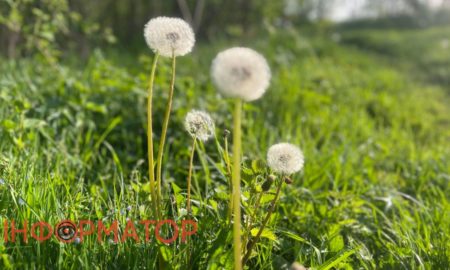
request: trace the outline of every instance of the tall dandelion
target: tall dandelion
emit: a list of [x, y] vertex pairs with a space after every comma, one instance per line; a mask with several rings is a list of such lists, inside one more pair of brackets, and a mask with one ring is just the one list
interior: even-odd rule
[[241, 127], [242, 101], [252, 101], [260, 98], [265, 92], [270, 84], [271, 72], [266, 60], [262, 55], [252, 49], [240, 47], [234, 47], [221, 52], [217, 55], [213, 61], [211, 69], [211, 73], [213, 81], [221, 94], [227, 97], [234, 99], [233, 126], [233, 157], [232, 180], [232, 199], [230, 203], [233, 208], [233, 232], [234, 254], [234, 269], [238, 270], [242, 269], [241, 254], [242, 250], [241, 237], [240, 184], [241, 142]]
[[241, 99], [245, 101], [252, 101], [258, 99], [264, 94], [270, 83], [271, 74], [270, 69], [266, 60], [262, 55], [252, 49], [240, 47], [235, 47], [219, 53], [214, 60], [212, 66], [212, 77], [218, 89], [224, 96], [228, 97]]
[[193, 161], [197, 140], [206, 141], [214, 136], [215, 128], [214, 122], [209, 114], [205, 112], [196, 110], [192, 110], [186, 115], [184, 124], [186, 131], [190, 134], [193, 139], [193, 142], [190, 155], [190, 160], [188, 176], [187, 185], [187, 210], [189, 214], [191, 211], [190, 200], [191, 182], [193, 165]]
[[251, 240], [247, 246], [247, 250], [241, 262], [245, 264], [250, 256], [253, 248], [259, 239], [271, 216], [274, 211], [279, 198], [282, 185], [285, 182], [289, 184], [293, 181], [288, 176], [302, 170], [304, 165], [304, 155], [300, 148], [294, 145], [287, 143], [278, 143], [270, 147], [267, 153], [267, 161], [268, 165], [272, 171], [279, 175], [277, 188], [275, 196], [271, 203], [271, 206], [266, 215], [256, 236]]
[[195, 42], [195, 38], [194, 33], [190, 25], [183, 20], [178, 18], [162, 17], [158, 17], [150, 20], [144, 27], [144, 36], [148, 45], [155, 53], [166, 57], [183, 56], [191, 52]]
[[[154, 212], [158, 213], [158, 216], [161, 217], [161, 212], [159, 208], [161, 205], [161, 174], [163, 154], [172, 104], [174, 89], [176, 62], [176, 57], [185, 55], [191, 52], [195, 42], [195, 38], [193, 30], [186, 22], [179, 18], [157, 17], [149, 21], [144, 28], [144, 35], [147, 45], [154, 51], [155, 55], [152, 67], [148, 92], [148, 103], [147, 105], [148, 119], [147, 127], [148, 131], [148, 151], [149, 169], [150, 187], [152, 198]], [[153, 140], [152, 103], [153, 87], [157, 63], [159, 56], [172, 57], [172, 74], [168, 100], [164, 117], [156, 165], [157, 165], [156, 178], [154, 170], [155, 164], [153, 153]]]

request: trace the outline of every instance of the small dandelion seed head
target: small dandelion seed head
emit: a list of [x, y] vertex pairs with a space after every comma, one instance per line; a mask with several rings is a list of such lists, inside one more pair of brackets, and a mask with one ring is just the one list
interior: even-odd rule
[[297, 146], [287, 143], [281, 143], [273, 145], [269, 149], [267, 155], [267, 159], [269, 167], [275, 172], [289, 175], [299, 171], [303, 168], [304, 162], [304, 157], [302, 152]]
[[206, 141], [210, 138], [213, 137], [215, 129], [214, 122], [208, 113], [201, 111], [196, 110], [192, 110], [186, 115], [184, 124], [187, 131], [193, 138], [196, 138], [202, 141]]
[[264, 94], [270, 83], [271, 73], [269, 66], [265, 58], [260, 54], [252, 49], [240, 47], [235, 47], [226, 50], [219, 53], [213, 61], [211, 69], [212, 78], [219, 91], [226, 97], [239, 98], [245, 101], [252, 101], [258, 99]]
[[81, 241], [80, 237], [76, 237], [74, 240], [75, 245], [76, 244], [80, 244], [81, 242]]
[[21, 198], [18, 199], [18, 204], [21, 206], [25, 205], [25, 201]]
[[5, 185], [6, 183], [4, 179], [0, 178], [0, 185]]
[[188, 214], [188, 213], [187, 209], [183, 208], [181, 208], [179, 212], [180, 213], [180, 217], [187, 216]]
[[166, 17], [158, 17], [150, 20], [144, 27], [144, 36], [147, 44], [154, 52], [166, 57], [179, 56], [185, 55], [191, 52], [195, 42], [195, 35], [190, 25], [182, 19]]

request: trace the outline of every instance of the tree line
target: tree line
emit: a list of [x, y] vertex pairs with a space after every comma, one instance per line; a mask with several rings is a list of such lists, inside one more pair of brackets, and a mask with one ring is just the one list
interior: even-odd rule
[[[277, 21], [288, 19], [295, 21], [308, 20], [308, 14], [315, 13], [317, 19], [324, 19], [333, 7], [341, 1], [351, 0], [285, 0], [281, 1], [265, 0], [129, 0], [125, 1], [111, 0], [0, 0], [0, 47], [2, 54], [13, 58], [39, 52], [50, 60], [60, 55], [64, 49], [73, 49], [83, 54], [87, 54], [92, 44], [98, 45], [104, 42], [114, 42], [118, 40], [130, 42], [134, 42], [138, 38], [142, 38], [143, 25], [152, 17], [163, 15], [182, 17], [192, 25], [199, 38], [209, 38], [230, 33], [244, 33], [253, 28], [271, 24]], [[368, 1], [368, 8], [379, 8], [396, 5], [415, 14], [424, 12], [427, 8], [426, 1], [422, 0], [381, 0], [377, 1]], [[294, 3], [298, 10], [294, 12], [287, 6]], [[443, 0], [448, 4], [450, 0]]]

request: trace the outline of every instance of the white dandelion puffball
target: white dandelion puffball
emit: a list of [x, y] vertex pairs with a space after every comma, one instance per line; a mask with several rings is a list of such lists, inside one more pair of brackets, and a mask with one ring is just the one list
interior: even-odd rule
[[165, 17], [158, 17], [150, 20], [144, 27], [144, 35], [147, 45], [155, 52], [166, 57], [179, 56], [185, 55], [191, 52], [195, 42], [195, 35], [190, 25], [182, 19]]
[[215, 127], [214, 122], [208, 113], [201, 111], [196, 110], [192, 110], [186, 115], [184, 124], [187, 131], [193, 138], [196, 138], [202, 141], [206, 141], [214, 135]]
[[301, 150], [297, 146], [287, 143], [280, 143], [271, 146], [268, 151], [267, 155], [267, 159], [269, 167], [275, 172], [289, 175], [299, 171], [303, 168], [304, 162], [304, 156]]
[[269, 85], [271, 76], [271, 72], [265, 57], [252, 49], [240, 47], [235, 47], [226, 50], [219, 53], [213, 61], [211, 69], [212, 79], [219, 90], [223, 95], [228, 97], [239, 98], [245, 101], [252, 101], [261, 97], [265, 92]]

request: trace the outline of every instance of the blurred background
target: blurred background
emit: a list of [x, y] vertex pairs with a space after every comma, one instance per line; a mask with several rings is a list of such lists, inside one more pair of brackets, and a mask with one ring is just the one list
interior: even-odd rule
[[[223, 131], [232, 127], [231, 104], [220, 98], [209, 77], [211, 62], [218, 52], [232, 46], [252, 47], [267, 58], [273, 74], [270, 88], [262, 99], [245, 105], [243, 139], [245, 151], [243, 181], [251, 184], [253, 166], [265, 158], [266, 152], [272, 143], [287, 141], [300, 146], [307, 157], [304, 172], [297, 175], [280, 203], [278, 222], [266, 239], [267, 247], [261, 248], [260, 259], [249, 269], [284, 269], [294, 261], [322, 269], [447, 269], [450, 264], [450, 40], [450, 0], [0, 0], [0, 181], [0, 217], [19, 222], [35, 213], [49, 219], [64, 219], [64, 215], [100, 219], [133, 205], [133, 214], [145, 216], [148, 201], [146, 111], [148, 77], [154, 55], [144, 42], [143, 27], [150, 18], [163, 15], [181, 17], [193, 24], [198, 41], [191, 55], [177, 59], [177, 76], [164, 173], [167, 191], [173, 190], [180, 208], [186, 181], [191, 140], [183, 128], [184, 116], [193, 107], [210, 112], [216, 122], [218, 140], [222, 140]], [[198, 153], [193, 177], [198, 183], [193, 191], [202, 206], [199, 211], [200, 226], [192, 258], [199, 258], [191, 269], [230, 269], [221, 265], [232, 250], [226, 244], [226, 233], [216, 238], [217, 231], [230, 232], [224, 218], [229, 194], [226, 168], [215, 143], [207, 143]], [[146, 268], [155, 261], [156, 250], [148, 251], [140, 245], [119, 245], [113, 250], [96, 244], [60, 246], [58, 242], [51, 245], [4, 246], [0, 240], [0, 270], [11, 264], [18, 269], [27, 269], [31, 265], [49, 269], [92, 269], [93, 264], [99, 269]], [[154, 130], [161, 130], [170, 80], [170, 59], [160, 58], [154, 93]], [[175, 248], [164, 252], [177, 259], [178, 269], [185, 269], [185, 262]], [[244, 188], [254, 190], [248, 183]]]
[[381, 28], [420, 28], [448, 24], [450, 20], [449, 12], [450, 0], [277, 0], [132, 0], [128, 1], [106, 0], [0, 0], [0, 44], [1, 54], [10, 58], [25, 56], [38, 52], [48, 57], [56, 57], [66, 52], [77, 52], [86, 57], [93, 47], [114, 44], [121, 46], [143, 46], [142, 33], [143, 26], [150, 18], [161, 15], [182, 17], [193, 25], [199, 39], [204, 40], [233, 36], [249, 36], [269, 30], [296, 25], [309, 25], [313, 24], [328, 27], [337, 23], [348, 28], [376, 27]]

